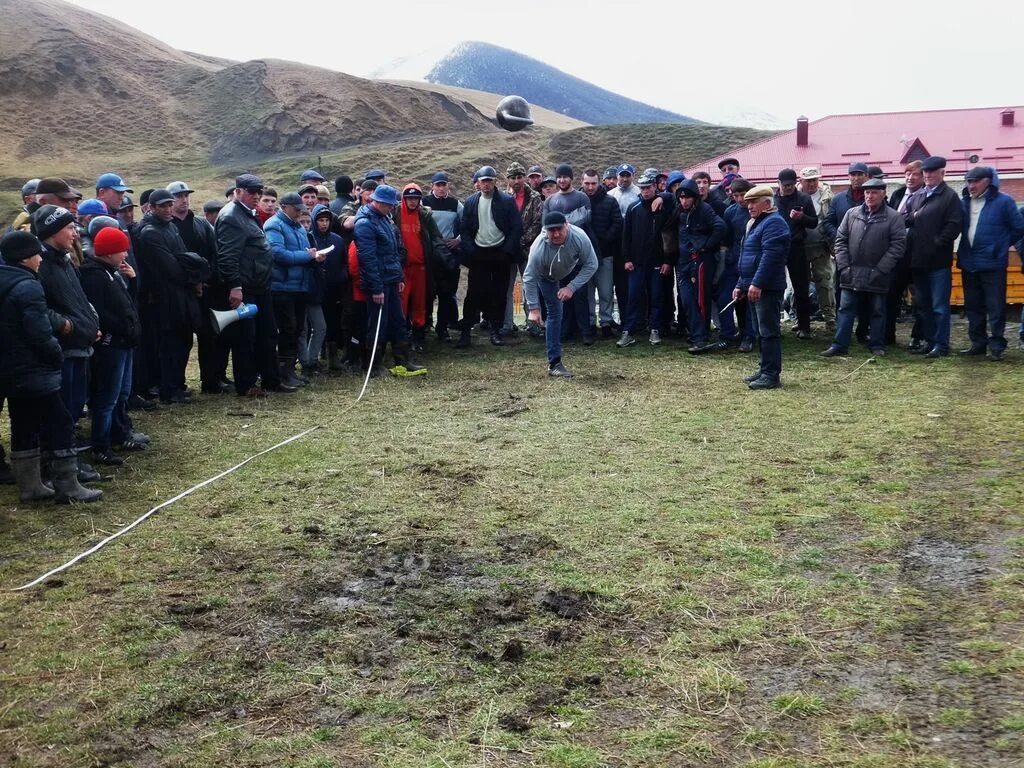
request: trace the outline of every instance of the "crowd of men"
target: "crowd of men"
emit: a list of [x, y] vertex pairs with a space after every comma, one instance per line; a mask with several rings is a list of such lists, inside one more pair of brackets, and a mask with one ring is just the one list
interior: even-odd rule
[[[185, 371], [197, 343], [201, 393], [259, 398], [295, 392], [327, 369], [379, 375], [388, 344], [396, 377], [427, 373], [412, 357], [426, 350], [428, 332], [459, 349], [473, 346], [473, 329], [484, 329], [491, 345], [502, 346], [520, 330], [514, 323], [514, 288], [520, 276], [527, 334], [545, 341], [550, 376], [572, 377], [562, 360], [562, 342], [571, 338], [589, 346], [604, 338], [627, 350], [645, 333], [653, 346], [671, 334], [687, 339], [690, 354], [760, 348], [759, 367], [746, 381], [751, 390], [781, 386], [783, 318], [793, 314], [796, 338], [809, 340], [816, 315], [833, 339], [823, 356], [846, 355], [855, 337], [877, 357], [895, 342], [896, 320], [911, 285], [915, 315], [909, 350], [933, 359], [949, 354], [952, 264], [957, 241], [971, 345], [960, 354], [1003, 360], [1008, 249], [1024, 236], [1024, 218], [989, 166], [970, 170], [962, 196], [945, 184], [943, 157], [907, 164], [904, 181], [888, 199], [881, 171], [856, 162], [849, 166], [849, 189], [834, 195], [816, 168], [780, 170], [777, 187], [747, 182], [733, 157], [719, 163], [723, 178], [646, 169], [638, 175], [630, 164], [583, 171], [578, 187], [573, 167], [561, 163], [552, 176], [514, 161], [505, 170], [503, 192], [495, 168], [485, 165], [472, 176], [473, 192], [459, 201], [444, 170], [433, 174], [428, 192], [416, 184], [388, 185], [384, 170], [368, 170], [358, 182], [338, 175], [332, 195], [317, 169], [304, 171], [295, 190], [280, 194], [252, 173], [240, 175], [221, 201], [208, 201], [194, 214], [190, 186], [181, 180], [142, 193], [136, 206], [131, 189], [117, 173], [102, 173], [89, 200], [59, 177], [32, 180], [23, 187], [24, 208], [0, 243], [0, 388], [11, 418], [10, 467], [0, 455], [0, 480], [17, 483], [22, 500], [96, 501], [103, 492], [85, 485], [101, 478], [92, 464], [120, 466], [124, 452], [144, 450], [151, 440], [135, 428], [129, 411], [191, 403]], [[463, 267], [468, 275], [461, 318], [457, 298]], [[76, 427], [88, 413], [88, 436], [76, 437]]]

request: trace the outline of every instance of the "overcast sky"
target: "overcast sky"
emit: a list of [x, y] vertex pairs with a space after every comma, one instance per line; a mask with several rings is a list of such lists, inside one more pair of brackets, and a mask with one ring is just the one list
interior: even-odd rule
[[[749, 0], [632, 3], [601, 0], [518, 0], [498, 3], [474, 0], [325, 3], [278, 3], [264, 8], [258, 4], [209, 0], [176, 0], [163, 6], [110, 0], [72, 0], [76, 5], [116, 18], [174, 47], [237, 60], [264, 58], [286, 59], [366, 76], [400, 58], [444, 51], [465, 40], [481, 40], [514, 49], [624, 96], [709, 121], [734, 120], [745, 113], [763, 113], [788, 128], [801, 113], [815, 119], [832, 113], [1019, 105], [1024, 95], [1019, 34], [1024, 25], [1024, 1], [996, 0], [950, 5], [933, 1], [873, 2]], [[1005, 41], [989, 49], [990, 40]]]

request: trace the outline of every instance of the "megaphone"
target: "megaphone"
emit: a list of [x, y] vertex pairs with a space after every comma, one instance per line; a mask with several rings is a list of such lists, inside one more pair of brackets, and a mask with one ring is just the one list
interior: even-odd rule
[[213, 329], [219, 334], [228, 326], [239, 320], [255, 316], [258, 312], [258, 306], [243, 303], [233, 310], [221, 311], [211, 309], [210, 312]]

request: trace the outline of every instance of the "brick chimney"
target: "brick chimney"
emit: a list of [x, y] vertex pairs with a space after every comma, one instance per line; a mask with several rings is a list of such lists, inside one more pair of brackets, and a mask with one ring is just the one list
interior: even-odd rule
[[1012, 127], [1015, 123], [1015, 113], [1013, 109], [1007, 108], [1001, 112], [1001, 125], [1005, 127]]
[[797, 118], [796, 135], [796, 142], [797, 146], [802, 147], [808, 146], [809, 138], [809, 119], [805, 116], [801, 116]]

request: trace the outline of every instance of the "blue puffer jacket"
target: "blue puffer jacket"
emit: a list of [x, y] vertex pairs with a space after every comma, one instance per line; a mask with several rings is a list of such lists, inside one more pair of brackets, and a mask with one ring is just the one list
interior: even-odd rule
[[360, 287], [367, 296], [383, 293], [384, 286], [401, 283], [403, 279], [403, 270], [399, 253], [397, 232], [391, 220], [377, 211], [372, 205], [365, 205], [358, 211], [354, 228], [360, 274]]
[[273, 261], [271, 287], [273, 292], [300, 293], [308, 293], [313, 277], [312, 268], [313, 260], [307, 249], [311, 247], [308, 234], [301, 224], [291, 221], [281, 210], [264, 223], [264, 231], [271, 250]]
[[740, 277], [736, 286], [744, 291], [752, 284], [763, 290], [782, 291], [786, 290], [786, 263], [790, 245], [790, 227], [778, 212], [774, 211], [757, 219], [747, 234], [744, 241], [739, 266]]
[[1014, 201], [1009, 195], [1000, 192], [998, 175], [994, 172], [991, 184], [985, 193], [985, 204], [980, 213], [974, 240], [970, 242], [968, 236], [970, 225], [970, 195], [966, 186], [962, 193], [963, 229], [958, 251], [958, 266], [965, 272], [1005, 271], [1008, 264], [1008, 251], [1011, 245], [1024, 235], [1024, 220]]

